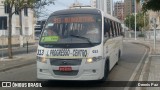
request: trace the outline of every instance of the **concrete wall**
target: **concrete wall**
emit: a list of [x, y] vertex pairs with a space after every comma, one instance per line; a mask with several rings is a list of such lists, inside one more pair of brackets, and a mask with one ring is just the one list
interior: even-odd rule
[[[23, 38], [23, 42], [24, 44], [27, 43], [28, 40], [28, 43], [33, 43], [31, 44], [35, 43], [34, 37], [32, 36], [26, 36], [24, 37]], [[0, 36], [0, 46], [3, 46], [1, 45], [6, 46], [8, 45], [8, 38], [5, 36]], [[12, 44], [15, 45], [19, 45], [20, 43], [19, 36], [12, 36]]]
[[106, 13], [111, 14], [109, 15], [113, 15], [113, 11], [112, 2], [114, 1], [110, 0], [99, 0], [95, 1], [97, 2], [97, 8], [105, 12]]
[[[154, 38], [154, 31], [145, 31], [147, 32], [141, 32], [145, 35], [146, 36], [142, 38], [153, 40]], [[125, 33], [125, 37], [128, 38], [135, 38], [135, 32], [133, 31], [126, 31]], [[160, 30], [156, 30], [156, 39], [159, 40], [160, 40]], [[137, 31], [137, 38], [139, 34], [140, 34], [142, 33], [139, 31]]]

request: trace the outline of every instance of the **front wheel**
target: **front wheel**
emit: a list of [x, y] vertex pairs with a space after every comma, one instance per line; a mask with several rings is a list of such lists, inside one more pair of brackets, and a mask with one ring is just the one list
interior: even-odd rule
[[104, 82], [107, 80], [109, 72], [109, 60], [107, 60], [105, 66], [104, 71], [104, 75], [102, 79], [99, 81]]
[[118, 54], [118, 61], [117, 60], [116, 65], [118, 65], [118, 62], [120, 59], [121, 55], [121, 51], [119, 51]]

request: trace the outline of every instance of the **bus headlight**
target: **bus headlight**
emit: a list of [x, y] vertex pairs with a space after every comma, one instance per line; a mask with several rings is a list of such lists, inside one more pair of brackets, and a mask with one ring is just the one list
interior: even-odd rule
[[44, 57], [37, 57], [38, 61], [42, 63], [47, 63], [47, 59]]
[[102, 56], [98, 56], [98, 57], [87, 58], [86, 63], [92, 63], [102, 60]]

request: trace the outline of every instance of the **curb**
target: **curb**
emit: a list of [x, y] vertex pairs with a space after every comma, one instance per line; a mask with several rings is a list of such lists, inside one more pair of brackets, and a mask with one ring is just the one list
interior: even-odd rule
[[[11, 69], [20, 68], [20, 67], [24, 67], [25, 66], [31, 65], [36, 63], [36, 58], [34, 57], [33, 58], [29, 58], [29, 59], [24, 60], [23, 62], [22, 60], [19, 59], [15, 61], [22, 61], [21, 63], [18, 64], [16, 64], [12, 66], [6, 67], [5, 68], [0, 68], [0, 72], [4, 72], [12, 69]], [[10, 62], [10, 61], [6, 61], [6, 62]], [[21, 58], [21, 59], [24, 59], [24, 58]], [[3, 61], [2, 62], [3, 62]], [[12, 61], [11, 62], [12, 62]]]

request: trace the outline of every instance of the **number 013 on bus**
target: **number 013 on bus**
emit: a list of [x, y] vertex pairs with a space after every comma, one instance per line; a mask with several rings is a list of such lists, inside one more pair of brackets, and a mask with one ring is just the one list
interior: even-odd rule
[[104, 81], [106, 80], [110, 70], [111, 70], [118, 61], [119, 60], [122, 53], [122, 39], [123, 39], [121, 26], [121, 22], [117, 19], [97, 9], [86, 9], [82, 8], [84, 9], [73, 9], [63, 10], [57, 11], [50, 15], [44, 26], [39, 43], [37, 53], [37, 79], [52, 80], [99, 80]]

